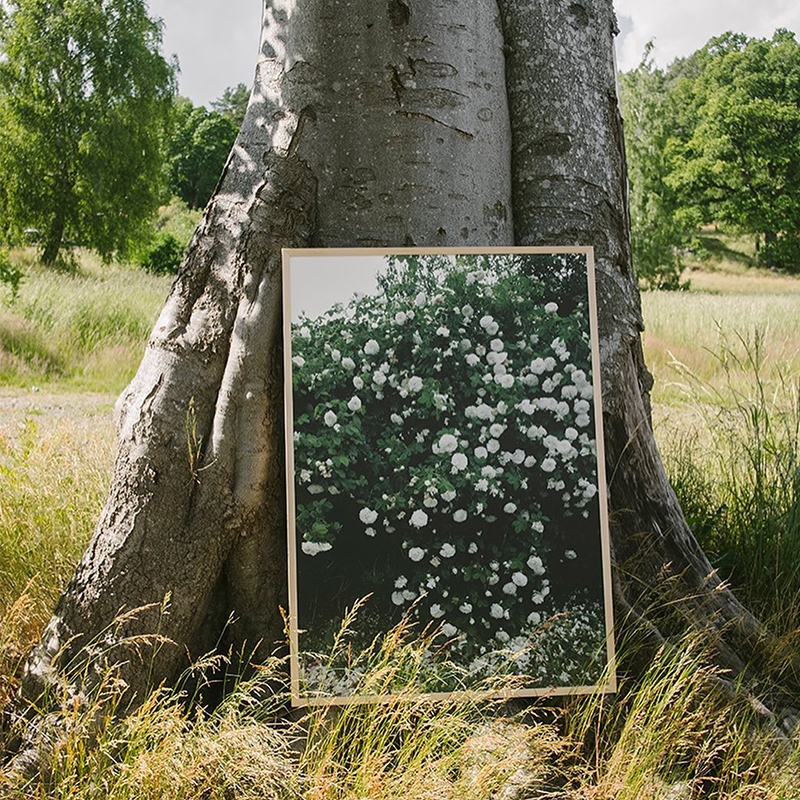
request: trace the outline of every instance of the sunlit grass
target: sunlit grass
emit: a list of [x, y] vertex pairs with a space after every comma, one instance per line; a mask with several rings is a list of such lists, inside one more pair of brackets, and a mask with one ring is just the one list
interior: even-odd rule
[[[744, 356], [744, 346], [735, 342], [737, 333], [745, 340], [751, 340], [756, 333], [763, 338], [762, 379], [771, 382], [779, 379], [779, 373], [800, 371], [800, 293], [780, 295], [715, 295], [694, 291], [686, 293], [650, 292], [642, 294], [645, 328], [644, 341], [646, 361], [656, 380], [654, 402], [675, 406], [690, 401], [681, 370], [674, 369], [677, 361], [693, 374], [716, 389], [723, 389], [730, 378], [747, 385], [748, 377], [746, 367], [736, 375], [737, 368], [725, 354], [731, 349], [739, 356]], [[791, 280], [800, 288], [800, 278]]]
[[170, 279], [150, 275], [141, 270], [123, 265], [103, 265], [93, 254], [78, 252], [76, 271], [47, 270], [37, 263], [33, 250], [11, 252], [11, 259], [23, 268], [25, 277], [15, 302], [0, 307], [0, 386], [37, 386], [46, 382], [64, 389], [119, 392], [131, 379], [141, 358], [146, 340], [169, 290]]

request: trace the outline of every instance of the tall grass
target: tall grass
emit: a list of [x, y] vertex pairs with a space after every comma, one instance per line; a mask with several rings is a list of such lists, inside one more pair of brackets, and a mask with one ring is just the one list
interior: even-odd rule
[[763, 333], [756, 332], [750, 337], [723, 338], [721, 349], [714, 356], [723, 380], [712, 383], [700, 378], [680, 362], [674, 365], [694, 412], [695, 425], [691, 431], [676, 429], [664, 434], [667, 469], [691, 525], [705, 551], [748, 606], [787, 636], [800, 629], [800, 416], [799, 373], [795, 370], [782, 371], [767, 364], [768, 345]]
[[[751, 379], [750, 369], [741, 345], [735, 343], [738, 332], [744, 340], [751, 339], [757, 333], [763, 339], [759, 367], [762, 377], [771, 380], [800, 371], [800, 294], [769, 295], [765, 294], [746, 295], [732, 294], [718, 295], [702, 292], [675, 293], [651, 292], [641, 295], [645, 322], [644, 342], [646, 361], [656, 380], [654, 399], [656, 403], [670, 407], [691, 405], [694, 399], [685, 392], [685, 381], [673, 366], [678, 362], [710, 388], [722, 391], [730, 382], [748, 385]], [[731, 362], [729, 350], [738, 354], [740, 363]], [[800, 289], [800, 280], [793, 279], [794, 284]]]
[[123, 265], [100, 265], [89, 253], [79, 253], [78, 269], [72, 272], [47, 270], [37, 263], [32, 251], [16, 251], [11, 254], [15, 262], [24, 266], [25, 278], [13, 303], [0, 308], [0, 386], [28, 386], [48, 383], [75, 390], [119, 392], [131, 378], [141, 358], [144, 344], [168, 292], [170, 281]]
[[[33, 417], [23, 416], [11, 420], [11, 430], [0, 427], [0, 707], [4, 706], [17, 681], [23, 658], [38, 639], [89, 538], [105, 494], [112, 455], [112, 432], [108, 423], [97, 425], [97, 414], [88, 414], [86, 420], [77, 422], [67, 417], [51, 416], [46, 426], [40, 427]], [[107, 407], [102, 416], [108, 419], [109, 411]]]

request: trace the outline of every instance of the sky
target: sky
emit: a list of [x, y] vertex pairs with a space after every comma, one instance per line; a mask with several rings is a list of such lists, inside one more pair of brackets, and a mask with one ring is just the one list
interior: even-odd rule
[[[241, 82], [250, 85], [257, 53], [262, 0], [149, 0], [150, 13], [164, 20], [164, 51], [166, 55], [176, 54], [180, 64], [180, 92], [197, 104], [208, 104], [222, 94], [225, 89]], [[800, 2], [796, 0], [642, 0], [616, 0], [616, 8], [621, 32], [617, 39], [618, 65], [623, 71], [635, 67], [640, 60], [646, 43], [652, 39], [655, 47], [652, 55], [659, 66], [665, 66], [677, 57], [690, 54], [712, 37], [730, 30], [758, 37], [769, 37], [780, 26], [800, 33]]]

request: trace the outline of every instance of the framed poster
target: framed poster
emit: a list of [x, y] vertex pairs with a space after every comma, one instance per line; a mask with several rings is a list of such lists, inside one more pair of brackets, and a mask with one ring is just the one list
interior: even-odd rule
[[[593, 255], [591, 248], [490, 248], [453, 250], [284, 250], [284, 336], [292, 699], [295, 705], [380, 700], [393, 693], [390, 685], [379, 695], [365, 689], [357, 654], [402, 622], [433, 637], [425, 693], [435, 697], [470, 689], [499, 674], [514, 677], [512, 694], [529, 696], [615, 690], [609, 543], [604, 468]], [[348, 615], [347, 645], [342, 647], [341, 622]]]

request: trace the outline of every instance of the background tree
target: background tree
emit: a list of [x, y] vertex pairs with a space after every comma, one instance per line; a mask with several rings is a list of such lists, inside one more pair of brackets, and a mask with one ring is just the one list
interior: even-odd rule
[[196, 107], [187, 99], [181, 98], [176, 101], [168, 150], [169, 185], [172, 192], [183, 200], [192, 208], [203, 208], [208, 201], [216, 186], [239, 128], [238, 124], [228, 116], [216, 111], [209, 112], [202, 106]]
[[625, 125], [625, 138], [628, 167], [632, 252], [634, 266], [641, 282], [650, 289], [676, 289], [681, 287], [681, 265], [678, 251], [686, 239], [684, 228], [687, 221], [681, 211], [676, 192], [667, 182], [670, 166], [666, 156], [666, 145], [674, 131], [675, 118], [667, 77], [663, 70], [656, 68], [649, 56], [652, 46], [649, 42], [639, 67], [620, 75], [620, 99]]
[[17, 236], [27, 227], [42, 231], [43, 262], [53, 264], [65, 240], [70, 238], [97, 250], [105, 258], [126, 250], [140, 235], [162, 196], [165, 134], [175, 85], [174, 68], [160, 55], [161, 25], [149, 17], [144, 0], [9, 0], [0, 29], [0, 208], [5, 236]]
[[250, 95], [250, 91], [244, 83], [240, 83], [233, 87], [227, 87], [219, 98], [210, 103], [212, 110], [219, 113], [228, 118], [236, 125], [237, 131], [244, 120]]
[[[114, 661], [135, 702], [155, 683], [172, 679], [185, 665], [186, 654], [197, 655], [218, 644], [260, 643], [263, 654], [282, 638], [286, 571], [280, 356], [281, 248], [305, 245], [593, 245], [596, 252], [607, 460], [609, 477], [618, 635], [635, 631], [651, 646], [678, 629], [700, 628], [714, 645], [718, 661], [743, 679], [764, 654], [769, 636], [719, 579], [694, 539], [665, 476], [649, 422], [650, 377], [642, 361], [640, 298], [630, 259], [623, 143], [613, 64], [614, 17], [610, 0], [502, 0], [498, 5], [494, 0], [430, 3], [311, 0], [297, 5], [290, 16], [266, 0], [259, 62], [247, 118], [152, 335], [139, 372], [118, 403], [119, 452], [107, 502], [95, 533], [27, 668], [23, 691], [34, 700], [62, 665], [75, 690], [108, 660]], [[142, 660], [145, 633], [162, 636]], [[144, 609], [117, 620], [121, 607]], [[139, 651], [126, 647], [132, 634]]]
[[672, 171], [667, 180], [676, 189], [684, 207], [696, 209], [703, 222], [723, 222], [764, 238], [764, 259], [769, 265], [795, 268], [800, 258], [800, 46], [791, 32], [778, 30], [770, 41], [729, 33], [711, 40], [694, 58], [694, 70], [669, 69], [676, 74], [674, 94], [682, 111], [668, 145]]

